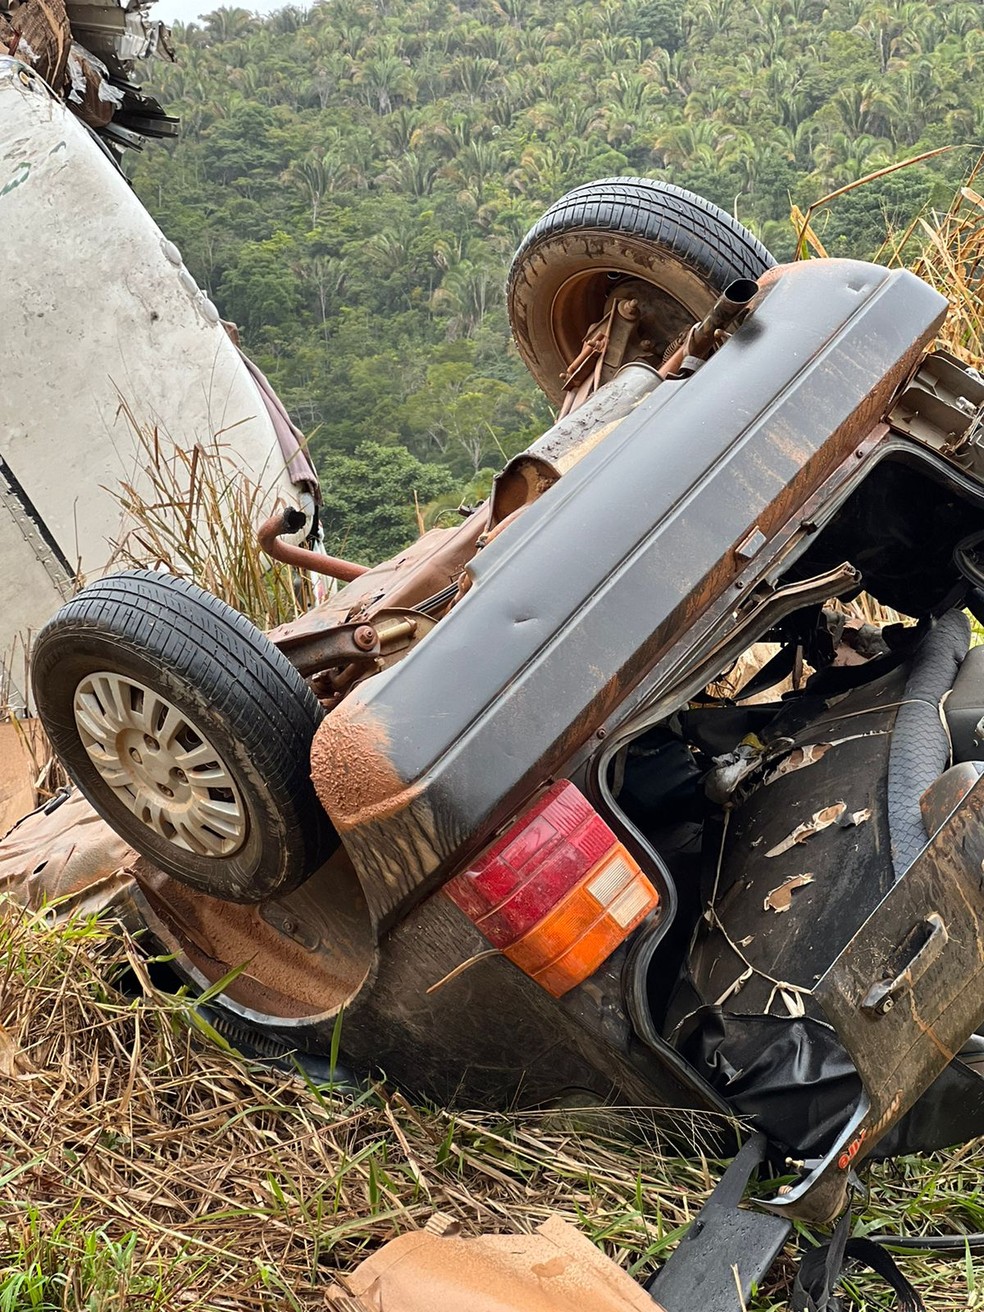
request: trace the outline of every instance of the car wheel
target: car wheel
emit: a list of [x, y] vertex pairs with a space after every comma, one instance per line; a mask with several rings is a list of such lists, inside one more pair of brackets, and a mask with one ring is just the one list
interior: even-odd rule
[[293, 889], [323, 863], [339, 841], [315, 796], [309, 775], [309, 746], [323, 712], [314, 694], [288, 660], [244, 616], [192, 584], [161, 573], [134, 570], [94, 582], [63, 606], [39, 633], [32, 649], [32, 682], [37, 711], [58, 757], [89, 802], [123, 839], [162, 871], [204, 893], [235, 902], [256, 902]]
[[720, 208], [677, 186], [643, 178], [610, 178], [578, 187], [552, 206], [526, 236], [512, 261], [507, 290], [508, 311], [516, 345], [534, 379], [554, 404], [563, 400], [562, 374], [577, 356], [590, 326], [601, 319], [612, 286], [627, 279], [640, 279], [652, 286], [647, 334], [653, 341], [652, 357], [659, 361], [670, 344], [709, 310], [719, 294], [736, 278], [756, 280], [776, 262], [763, 245], [744, 227]]

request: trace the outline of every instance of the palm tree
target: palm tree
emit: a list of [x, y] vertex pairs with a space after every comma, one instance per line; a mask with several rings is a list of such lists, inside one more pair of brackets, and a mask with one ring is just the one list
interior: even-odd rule
[[727, 28], [735, 11], [736, 0], [696, 0], [683, 13], [684, 30], [691, 36], [695, 35], [705, 41], [722, 32]]
[[320, 158], [313, 154], [302, 160], [294, 161], [285, 172], [284, 177], [300, 191], [311, 207], [311, 227], [315, 228], [317, 224], [319, 209], [328, 186], [328, 179], [325, 165], [326, 155]]
[[296, 32], [308, 22], [308, 15], [303, 7], [293, 4], [286, 4], [282, 8], [275, 10], [267, 17], [266, 22], [268, 29], [277, 35], [288, 35]]
[[969, 3], [961, 2], [945, 5], [938, 9], [936, 13], [945, 34], [965, 37], [982, 27], [982, 18], [980, 6], [975, 3]]
[[316, 67], [310, 83], [317, 97], [320, 108], [324, 111], [331, 102], [351, 80], [354, 68], [353, 60], [349, 55], [341, 51], [333, 51], [322, 57]]
[[891, 155], [888, 143], [866, 134], [835, 133], [829, 140], [816, 148], [814, 152], [814, 162], [824, 184], [831, 188], [853, 181], [890, 163]]
[[716, 149], [720, 127], [703, 118], [693, 121], [665, 122], [659, 129], [652, 143], [653, 155], [665, 166], [687, 167], [695, 162], [712, 168], [717, 160]]
[[636, 65], [642, 62], [642, 49], [640, 41], [634, 37], [606, 34], [588, 41], [582, 48], [581, 56], [585, 64], [605, 69], [623, 63], [630, 62]]
[[413, 242], [415, 234], [412, 224], [407, 223], [382, 228], [372, 236], [367, 244], [367, 248], [376, 269], [385, 277], [389, 277], [402, 271], [411, 263]]
[[451, 162], [442, 172], [462, 188], [465, 194], [461, 199], [467, 199], [477, 207], [484, 203], [486, 196], [486, 186], [489, 179], [501, 173], [501, 154], [497, 146], [490, 142], [473, 141], [458, 152]]
[[455, 63], [455, 77], [462, 90], [468, 95], [476, 99], [481, 99], [492, 81], [501, 72], [496, 60], [466, 55]]
[[407, 62], [394, 54], [385, 54], [366, 59], [356, 70], [354, 81], [362, 90], [364, 102], [382, 116], [392, 113], [395, 101], [412, 101], [415, 97], [415, 82]]
[[893, 90], [900, 113], [892, 125], [891, 137], [894, 142], [904, 138], [912, 143], [919, 137], [930, 116], [936, 118], [944, 107], [940, 85], [932, 59], [924, 57], [918, 57], [904, 63], [901, 69], [895, 76]]
[[243, 38], [257, 26], [257, 20], [253, 13], [247, 9], [235, 7], [221, 7], [203, 16], [204, 29], [210, 42], [226, 42]]
[[331, 257], [313, 256], [301, 262], [295, 270], [304, 286], [314, 294], [317, 322], [321, 330], [326, 354], [329, 350], [329, 312], [343, 289], [347, 276], [347, 269], [343, 260]]
[[430, 153], [410, 150], [390, 162], [379, 176], [379, 182], [397, 192], [402, 192], [418, 198], [431, 194], [438, 169], [438, 163]]
[[436, 311], [448, 315], [447, 336], [451, 339], [471, 337], [490, 308], [502, 299], [503, 270], [464, 260], [446, 273], [440, 285], [432, 295], [431, 306]]
[[654, 80], [668, 92], [685, 97], [691, 91], [690, 76], [692, 71], [689, 57], [682, 49], [672, 53], [658, 47], [639, 68], [639, 75], [648, 80]]
[[388, 145], [397, 153], [402, 153], [408, 150], [425, 120], [421, 111], [406, 106], [402, 106], [390, 114], [383, 122], [382, 131]]

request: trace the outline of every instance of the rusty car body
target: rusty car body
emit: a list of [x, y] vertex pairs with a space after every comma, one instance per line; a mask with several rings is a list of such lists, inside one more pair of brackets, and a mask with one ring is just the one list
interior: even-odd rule
[[[284, 820], [311, 774], [319, 820], [304, 833], [312, 868], [244, 867], [251, 836], [246, 753], [220, 737], [237, 678], [232, 635], [243, 632], [186, 585], [138, 572], [97, 583], [61, 610], [38, 639], [33, 680], [41, 718], [82, 792], [138, 852], [127, 897], [184, 979], [205, 988], [243, 966], [218, 999], [225, 1032], [268, 1047], [328, 1053], [338, 1032], [346, 1058], [428, 1098], [491, 1107], [549, 1104], [570, 1096], [752, 1121], [790, 1181], [769, 1200], [768, 1260], [794, 1217], [825, 1224], [844, 1211], [851, 1174], [869, 1154], [934, 1148], [984, 1133], [984, 951], [984, 667], [963, 610], [984, 617], [984, 379], [932, 344], [947, 312], [946, 299], [908, 272], [850, 260], [813, 260], [717, 285], [694, 311], [683, 292], [659, 341], [634, 267], [598, 256], [607, 278], [551, 303], [580, 306], [584, 345], [553, 392], [562, 418], [499, 474], [490, 502], [375, 569], [294, 557], [348, 578], [327, 602], [247, 649], [315, 707]], [[534, 940], [553, 904], [518, 937], [501, 936], [520, 895], [539, 893], [547, 863], [486, 907], [477, 884], [556, 807], [573, 806], [619, 853], [614, 897], [566, 939]], [[231, 827], [185, 838], [173, 811], [154, 809], [140, 789], [170, 790], [196, 751], [220, 785], [205, 800]], [[169, 654], [175, 626], [188, 611], [187, 646], [230, 643], [200, 696]], [[186, 736], [155, 775], [125, 762], [160, 750], [174, 711]], [[900, 619], [860, 625], [843, 606], [863, 590]], [[598, 960], [588, 945], [606, 915], [621, 925]], [[769, 642], [745, 682], [726, 682], [737, 661]], [[263, 530], [267, 549], [294, 526], [290, 509]], [[582, 880], [563, 886], [568, 927]], [[286, 845], [270, 807], [270, 845]], [[172, 661], [155, 683], [154, 660]]]

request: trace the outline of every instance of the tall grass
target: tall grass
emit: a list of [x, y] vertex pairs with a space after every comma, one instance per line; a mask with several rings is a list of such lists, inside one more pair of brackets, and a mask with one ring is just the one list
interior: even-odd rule
[[196, 443], [188, 449], [163, 437], [155, 427], [142, 426], [126, 401], [120, 407], [136, 438], [139, 475], [111, 490], [125, 513], [129, 526], [115, 546], [112, 564], [118, 568], [159, 567], [198, 584], [253, 620], [263, 630], [289, 620], [311, 604], [310, 584], [284, 565], [271, 560], [257, 547], [256, 530], [269, 511], [267, 492], [244, 473], [231, 448], [215, 439], [208, 445]]
[[905, 231], [890, 235], [879, 256], [885, 263], [907, 267], [946, 297], [950, 303], [950, 311], [939, 335], [939, 344], [969, 365], [979, 367], [984, 359], [984, 309], [981, 298], [984, 269], [984, 199], [977, 189], [984, 162], [983, 154], [971, 170], [964, 184], [956, 191], [948, 208], [944, 212], [931, 211], [919, 215]]
[[[256, 1312], [322, 1308], [333, 1272], [348, 1270], [379, 1243], [424, 1223], [436, 1211], [448, 1214], [468, 1232], [528, 1232], [553, 1212], [563, 1215], [639, 1279], [669, 1254], [712, 1188], [722, 1164], [658, 1134], [646, 1110], [581, 1108], [535, 1114], [485, 1114], [415, 1106], [382, 1084], [357, 1095], [309, 1083], [297, 1074], [245, 1061], [212, 1039], [187, 998], [158, 993], [134, 944], [100, 924], [78, 918], [55, 927], [47, 916], [6, 907], [0, 921], [0, 1083], [4, 1096], [0, 1166], [0, 1312], [173, 1312]], [[864, 1231], [904, 1228], [909, 1232], [981, 1229], [984, 1204], [981, 1146], [969, 1144], [951, 1160], [909, 1158], [875, 1169], [872, 1195], [857, 1222]], [[907, 1267], [941, 1308], [970, 1307], [978, 1277], [954, 1260], [905, 1259]], [[782, 1262], [749, 1310], [784, 1309], [790, 1266]]]

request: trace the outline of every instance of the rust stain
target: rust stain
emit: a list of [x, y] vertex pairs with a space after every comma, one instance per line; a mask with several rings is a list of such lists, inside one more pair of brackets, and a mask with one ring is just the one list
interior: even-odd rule
[[[179, 883], [140, 858], [131, 869], [147, 908], [145, 913], [152, 932], [168, 949], [187, 961], [211, 984], [235, 968], [243, 969], [224, 991], [227, 997], [255, 1012], [298, 1020], [330, 1011], [352, 997], [365, 975], [371, 953], [366, 942], [357, 941], [348, 925], [340, 925], [341, 934], [323, 950], [310, 951], [265, 919], [259, 905], [243, 905], [215, 899]], [[281, 900], [283, 908], [320, 931], [318, 908], [300, 891]], [[335, 883], [342, 872], [336, 868]]]
[[341, 834], [405, 809], [421, 791], [421, 784], [406, 785], [396, 772], [389, 758], [390, 743], [386, 729], [361, 702], [354, 701], [343, 704], [321, 724], [315, 735], [311, 750], [311, 775], [319, 800]]
[[929, 1039], [948, 1064], [953, 1060], [956, 1054], [952, 1051], [940, 1040], [935, 1031], [933, 1024], [923, 1019], [917, 1010], [915, 994], [911, 994], [912, 1002], [912, 1016], [921, 1033]]

